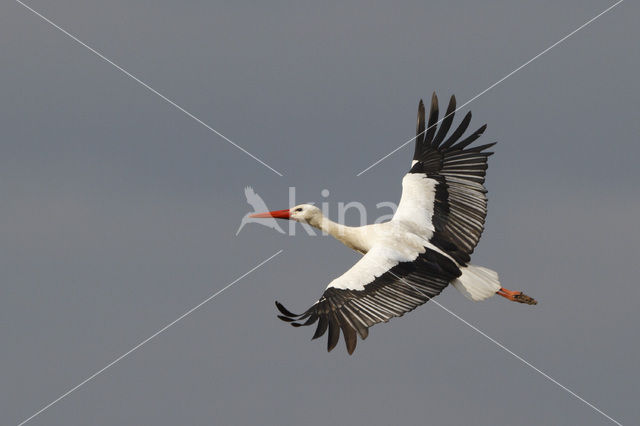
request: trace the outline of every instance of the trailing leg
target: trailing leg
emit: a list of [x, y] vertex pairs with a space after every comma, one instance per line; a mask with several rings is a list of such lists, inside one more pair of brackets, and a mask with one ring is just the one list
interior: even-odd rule
[[531, 305], [536, 305], [538, 302], [531, 297], [521, 292], [517, 291], [512, 291], [502, 287], [495, 293], [508, 299], [519, 303], [523, 303]]

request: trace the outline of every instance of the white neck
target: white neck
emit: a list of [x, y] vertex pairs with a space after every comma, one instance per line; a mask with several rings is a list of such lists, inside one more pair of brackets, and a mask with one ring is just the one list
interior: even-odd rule
[[320, 214], [316, 217], [313, 217], [308, 223], [312, 226], [330, 235], [347, 246], [357, 251], [366, 253], [367, 249], [364, 248], [359, 234], [359, 228], [346, 226], [335, 222]]

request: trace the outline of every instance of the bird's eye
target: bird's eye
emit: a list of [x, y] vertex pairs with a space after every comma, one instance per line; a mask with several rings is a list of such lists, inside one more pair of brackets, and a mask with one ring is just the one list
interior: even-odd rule
[[298, 208], [294, 210], [297, 212], [301, 212], [302, 210], [302, 208]]

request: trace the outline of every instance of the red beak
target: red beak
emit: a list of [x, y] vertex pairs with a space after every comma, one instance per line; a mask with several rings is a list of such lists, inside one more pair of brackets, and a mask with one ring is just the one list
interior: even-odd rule
[[280, 210], [262, 213], [253, 214], [248, 217], [255, 218], [269, 218], [273, 217], [274, 218], [289, 219], [290, 217], [290, 211], [291, 210], [288, 209], [284, 210]]

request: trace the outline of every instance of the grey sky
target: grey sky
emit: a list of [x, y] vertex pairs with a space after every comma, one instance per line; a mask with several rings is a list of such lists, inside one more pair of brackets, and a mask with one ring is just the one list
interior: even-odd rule
[[[531, 2], [356, 2], [211, 2], [35, 0], [27, 3], [285, 174], [278, 177], [11, 0], [0, 4], [1, 94], [0, 203], [0, 342], [0, 423], [14, 425], [279, 249], [284, 253], [30, 423], [34, 425], [230, 425], [263, 424], [605, 425], [610, 422], [430, 303], [404, 317], [374, 328], [351, 358], [342, 345], [328, 355], [322, 342], [309, 342], [310, 332], [286, 326], [276, 318], [275, 298], [298, 312], [313, 303], [330, 280], [345, 271], [359, 256], [327, 237], [287, 236], [250, 223], [235, 237], [242, 216], [248, 211], [243, 188], [251, 184], [273, 210], [288, 207], [287, 187], [296, 185], [298, 201], [323, 201], [319, 191], [327, 187], [331, 203], [359, 200], [374, 211], [376, 203], [400, 198], [400, 179], [409, 166], [409, 146], [359, 178], [354, 175], [413, 135], [418, 100], [436, 91], [443, 102], [454, 92], [461, 104], [613, 3], [601, 1]], [[640, 273], [638, 211], [640, 109], [638, 4], [627, 1], [470, 105], [474, 128], [489, 123], [482, 142], [498, 141], [488, 172], [489, 208], [486, 231], [471, 261], [498, 270], [505, 287], [524, 290], [541, 303], [532, 308], [499, 299], [474, 304], [449, 288], [437, 300], [514, 350], [624, 424], [633, 424], [639, 417], [638, 277]]]

